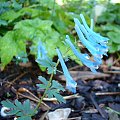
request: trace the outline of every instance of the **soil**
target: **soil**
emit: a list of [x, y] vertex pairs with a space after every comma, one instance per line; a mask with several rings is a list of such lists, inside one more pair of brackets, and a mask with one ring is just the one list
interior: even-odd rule
[[[89, 69], [85, 67], [81, 67], [73, 62], [71, 61], [72, 62], [68, 63], [69, 69], [73, 77], [77, 82], [78, 83], [77, 88], [77, 97], [75, 96], [71, 97], [72, 93], [66, 90], [66, 92], [60, 94], [64, 95], [62, 96], [67, 96], [68, 98], [65, 103], [61, 103], [61, 104], [55, 101], [43, 101], [46, 105], [52, 108], [48, 111], [53, 111], [57, 109], [64, 108], [71, 108], [72, 111], [69, 116], [68, 120], [116, 120], [120, 120], [120, 70], [119, 63], [117, 60], [117, 64], [111, 65], [113, 66], [108, 67], [108, 61], [104, 61], [104, 63], [101, 67], [99, 71], [101, 72], [98, 75], [91, 73]], [[21, 64], [17, 65], [15, 63], [11, 62], [4, 70], [0, 72], [0, 101], [2, 101], [8, 99], [12, 102], [16, 99], [17, 99], [22, 102], [27, 99], [30, 99], [32, 106], [36, 106], [37, 102], [33, 99], [32, 99], [35, 95], [38, 99], [39, 98], [41, 97], [44, 91], [42, 89], [41, 91], [37, 89], [36, 84], [40, 83], [39, 79], [38, 81], [38, 76], [43, 76], [47, 78], [45, 79], [49, 78], [49, 77], [46, 72], [42, 72], [39, 68], [35, 62], [25, 64]], [[40, 120], [43, 116], [43, 120], [47, 119], [44, 113], [46, 113], [47, 107], [41, 106], [39, 110], [38, 114], [33, 117], [33, 120]], [[54, 79], [58, 80], [61, 84], [65, 86], [65, 80], [63, 76], [59, 73], [57, 73], [54, 77]], [[10, 116], [4, 117], [0, 116], [0, 120], [14, 120], [12, 119], [16, 116]], [[0, 103], [0, 108], [2, 108], [2, 106]], [[30, 95], [31, 92], [34, 96]]]

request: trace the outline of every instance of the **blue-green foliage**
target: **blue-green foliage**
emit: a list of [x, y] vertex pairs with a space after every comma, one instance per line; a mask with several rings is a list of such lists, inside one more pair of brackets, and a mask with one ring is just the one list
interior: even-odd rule
[[17, 120], [32, 120], [32, 118], [30, 118], [34, 115], [33, 114], [34, 109], [32, 107], [31, 109], [30, 101], [28, 100], [24, 101], [24, 103], [23, 104], [17, 100], [16, 99], [14, 104], [8, 100], [0, 102], [6, 107], [10, 109], [9, 110], [6, 114], [10, 115], [14, 115], [18, 116]]
[[48, 54], [45, 47], [41, 41], [40, 41], [38, 46], [38, 50], [36, 62], [41, 66], [47, 68], [48, 74], [56, 73], [56, 68], [55, 67], [56, 63], [51, 61], [53, 60], [52, 59], [48, 57]]
[[[60, 91], [65, 91], [65, 90], [61, 84], [54, 80], [52, 80], [51, 85], [50, 83], [49, 88], [47, 92], [46, 91], [46, 95], [50, 98], [51, 98], [55, 97], [60, 103], [63, 102], [65, 103], [65, 101], [61, 95], [60, 96]], [[37, 78], [43, 83], [41, 84], [37, 84], [38, 89], [46, 89], [48, 85], [48, 82], [44, 77], [40, 76]]]

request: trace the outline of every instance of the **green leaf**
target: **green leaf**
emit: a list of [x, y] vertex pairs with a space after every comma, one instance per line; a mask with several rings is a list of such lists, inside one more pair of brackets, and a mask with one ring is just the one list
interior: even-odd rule
[[102, 30], [110, 32], [110, 31], [119, 32], [120, 26], [115, 24], [111, 24], [107, 23], [106, 25], [102, 25]]
[[29, 116], [24, 116], [17, 118], [17, 120], [31, 120], [33, 119]]
[[119, 35], [120, 37], [120, 32], [108, 32], [107, 34], [110, 39], [111, 40], [115, 43], [120, 44], [120, 39]]
[[62, 103], [66, 103], [66, 100], [63, 98], [64, 97], [59, 94], [55, 92], [53, 94], [57, 100], [61, 103], [64, 102]]
[[1, 52], [0, 50], [1, 65], [3, 69], [12, 59], [14, 55], [15, 56], [16, 56], [22, 51], [26, 52], [26, 45], [22, 37], [19, 39], [20, 35], [19, 37], [19, 32], [17, 31], [10, 31], [6, 33], [5, 36], [4, 35], [1, 39], [0, 37], [0, 46]]
[[64, 103], [67, 102], [63, 99], [63, 95], [62, 97], [59, 92], [61, 90], [56, 89], [52, 89], [50, 88], [47, 92], [48, 97], [51, 98], [55, 97], [61, 104], [62, 102]]
[[[30, 54], [34, 55], [36, 59], [37, 57], [37, 48], [38, 44], [40, 41], [44, 42], [45, 46], [46, 47], [48, 52], [48, 56], [49, 56], [51, 60], [56, 54], [55, 48], [59, 46], [60, 50], [65, 53], [66, 47], [63, 43], [62, 40], [66, 39], [65, 38], [63, 34], [64, 33], [65, 33], [63, 29], [67, 28], [67, 23], [66, 25], [67, 21], [69, 26], [69, 23], [72, 23], [64, 12], [60, 13], [58, 12], [61, 10], [58, 10], [57, 15], [58, 19], [60, 16], [60, 20], [61, 22], [59, 26], [58, 24], [59, 22], [56, 24], [56, 28], [55, 25], [52, 23], [56, 21], [46, 20], [42, 20], [38, 18], [38, 17], [34, 19], [30, 19], [22, 20], [18, 22], [16, 22], [13, 30], [8, 32], [1, 38], [0, 39], [0, 53], [1, 63], [2, 61], [1, 67], [3, 68], [11, 61], [14, 56], [19, 56], [23, 51], [26, 55], [26, 41], [31, 41], [32, 43], [32, 45], [30, 47]], [[35, 13], [35, 11], [37, 16], [39, 11], [39, 10], [31, 8], [22, 8], [21, 10], [17, 12], [13, 11], [6, 12], [0, 16], [1, 19], [11, 22], [23, 15], [27, 12], [27, 9], [31, 15]], [[49, 66], [48, 72], [49, 74], [53, 72], [53, 71], [55, 72], [54, 66], [50, 66], [50, 64], [46, 65], [47, 64], [43, 61], [42, 63], [43, 65], [40, 65], [41, 69], [44, 70], [43, 66], [44, 65]], [[71, 55], [72, 51], [71, 50], [65, 55]], [[56, 31], [58, 25], [58, 27], [62, 27], [58, 30], [59, 32]], [[62, 24], [62, 20], [64, 20], [64, 19], [65, 18], [66, 23], [64, 24], [64, 21]], [[21, 63], [22, 62], [26, 61], [27, 59], [22, 59]], [[76, 59], [74, 55], [72, 58], [72, 59]], [[62, 35], [59, 34], [62, 33]], [[9, 51], [7, 50], [10, 49]], [[7, 47], [4, 47], [5, 46]]]
[[[24, 113], [19, 111], [20, 112], [16, 113], [16, 116], [24, 116], [25, 114]], [[22, 108], [24, 108], [23, 106]]]
[[21, 29], [25, 31], [26, 31], [26, 30], [30, 32], [30, 30], [27, 30], [28, 28], [33, 29], [44, 31], [49, 32], [51, 29], [52, 21], [48, 20], [42, 20], [38, 18], [30, 20], [22, 20], [15, 25], [15, 29]]
[[3, 25], [3, 26], [7, 26], [8, 25], [7, 21], [3, 20], [0, 20], [0, 26]]
[[[46, 95], [50, 98], [56, 97], [59, 102], [65, 102], [65, 101], [61, 95], [60, 96], [60, 91], [65, 91], [65, 90], [61, 84], [54, 80], [52, 80], [52, 83], [49, 88], [47, 92], [46, 91]], [[41, 89], [46, 89], [46, 88], [48, 84], [48, 82], [44, 77], [40, 76], [39, 75], [39, 79], [42, 83], [43, 81], [43, 84], [37, 84], [37, 85], [40, 89], [43, 88]]]
[[37, 78], [45, 85], [49, 84], [48, 83], [48, 82], [44, 77], [40, 76]]
[[1, 104], [4, 104], [2, 105], [8, 108], [16, 108], [16, 107], [13, 103], [8, 100], [4, 101], [1, 102]]
[[106, 22], [111, 23], [115, 20], [116, 16], [114, 13], [105, 12], [104, 14], [103, 12], [103, 15], [99, 17], [97, 22], [99, 23], [103, 23]]
[[60, 45], [61, 43], [61, 41], [59, 37], [60, 37], [59, 33], [57, 32], [53, 29], [52, 29], [51, 25], [52, 27], [52, 21], [48, 20], [42, 20], [38, 18], [35, 19], [31, 20], [24, 20], [19, 22], [15, 25], [14, 29], [19, 29], [20, 31], [20, 33], [18, 34], [24, 35], [25, 38], [31, 40], [32, 40], [33, 44], [32, 44], [31, 48], [36, 48], [36, 49], [31, 49], [31, 54], [32, 54], [36, 55], [37, 48], [39, 42], [42, 41], [45, 43], [45, 47], [47, 48], [48, 54], [52, 59], [56, 54], [56, 53], [55, 49], [58, 44]]
[[30, 102], [31, 101], [27, 100], [26, 101], [25, 100], [23, 104], [24, 108], [24, 113], [26, 114], [30, 114], [31, 113], [30, 108]]
[[22, 4], [19, 4], [15, 1], [17, 0], [12, 0], [12, 7], [16, 10], [18, 10], [22, 8]]
[[118, 46], [118, 51], [120, 51], [120, 43]]
[[15, 104], [19, 109], [23, 108], [23, 104], [22, 106], [21, 102], [19, 102], [16, 98], [15, 103]]
[[110, 43], [109, 44], [109, 52], [112, 53], [113, 53], [120, 50], [119, 46], [120, 45], [113, 42], [112, 42]]
[[52, 74], [52, 73], [56, 74], [56, 68], [52, 66], [51, 68], [51, 66], [47, 68], [48, 74]]
[[11, 115], [21, 116], [20, 119], [30, 119], [33, 114], [32, 114], [34, 110], [30, 107], [30, 101], [28, 100], [24, 101], [24, 103], [22, 104], [17, 100], [15, 100], [15, 104], [12, 103], [8, 100], [0, 102], [4, 105], [3, 106], [10, 108], [10, 112], [9, 110], [8, 114]]
[[54, 80], [53, 79], [51, 88], [53, 89], [54, 88], [58, 89], [62, 91], [66, 91], [65, 90], [61, 84]]
[[7, 22], [9, 23], [13, 21], [19, 17], [23, 15], [22, 13], [13, 11], [14, 10], [9, 10], [11, 11], [8, 11], [4, 13], [0, 16], [0, 19], [5, 20], [9, 21]]
[[37, 86], [41, 89], [46, 89], [47, 86], [43, 84], [36, 84], [36, 86]]
[[48, 90], [47, 92], [48, 98], [53, 98], [53, 90]]
[[20, 112], [20, 110], [14, 109], [12, 110], [11, 110], [7, 113], [10, 115], [14, 115]]
[[53, 9], [54, 4], [55, 4], [55, 8], [57, 6], [58, 8], [57, 4], [54, 3], [54, 1], [55, 0], [40, 0], [41, 5], [45, 7], [47, 7], [51, 9]]
[[63, 103], [67, 102], [62, 98], [64, 97], [60, 95], [59, 91], [58, 91], [55, 89], [51, 89], [47, 91], [47, 94], [49, 98], [53, 98], [54, 96], [60, 103], [64, 102]]

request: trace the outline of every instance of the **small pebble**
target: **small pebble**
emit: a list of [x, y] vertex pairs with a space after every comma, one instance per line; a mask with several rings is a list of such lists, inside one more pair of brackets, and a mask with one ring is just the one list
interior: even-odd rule
[[10, 109], [6, 107], [2, 107], [0, 113], [2, 117], [5, 117], [9, 115], [6, 113], [7, 110], [11, 110]]

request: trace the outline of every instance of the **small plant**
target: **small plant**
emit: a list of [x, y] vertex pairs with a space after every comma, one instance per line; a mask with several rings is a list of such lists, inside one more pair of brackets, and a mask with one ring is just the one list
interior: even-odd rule
[[[81, 13], [80, 16], [82, 23], [76, 18], [74, 19], [75, 25], [75, 29], [79, 38], [80, 42], [88, 49], [89, 53], [90, 54], [84, 53], [80, 53], [78, 49], [75, 46], [70, 39], [71, 38], [67, 35], [66, 34], [65, 45], [70, 48], [65, 50], [67, 51], [61, 52], [60, 48], [58, 48], [59, 46], [55, 47], [57, 56], [58, 54], [58, 59], [56, 63], [52, 61], [52, 60], [49, 56], [46, 48], [41, 40], [38, 45], [38, 50], [36, 62], [41, 66], [47, 69], [49, 75], [50, 74], [51, 74], [49, 80], [45, 80], [47, 79], [39, 75], [38, 79], [43, 83], [41, 84], [37, 84], [38, 89], [45, 89], [45, 90], [42, 97], [40, 99], [38, 104], [34, 110], [32, 108], [29, 112], [28, 109], [30, 109], [30, 105], [28, 108], [29, 102], [27, 101], [22, 105], [27, 106], [27, 109], [22, 109], [22, 113], [21, 110], [18, 108], [21, 108], [21, 103], [16, 100], [15, 103], [15, 105], [8, 101], [4, 102], [3, 100], [2, 104], [7, 107], [10, 108], [11, 112], [13, 111], [13, 114], [16, 114], [16, 116], [20, 116], [22, 119], [20, 120], [24, 120], [25, 119], [23, 118], [28, 116], [29, 119], [35, 114], [39, 107], [44, 97], [47, 96], [51, 98], [51, 97], [55, 97], [60, 102], [66, 102], [60, 94], [60, 91], [65, 91], [65, 90], [61, 84], [54, 80], [53, 79], [54, 74], [56, 74], [58, 65], [60, 62], [63, 72], [63, 73], [66, 79], [66, 87], [70, 92], [75, 93], [76, 93], [77, 82], [74, 81], [69, 72], [65, 63], [64, 58], [66, 58], [67, 57], [66, 54], [70, 49], [79, 61], [82, 61], [83, 64], [90, 68], [91, 71], [95, 73], [97, 72], [96, 70], [102, 63], [102, 59], [103, 55], [106, 55], [107, 56], [108, 47], [106, 44], [109, 38], [103, 37], [99, 34], [94, 32], [93, 29], [93, 20], [91, 20], [91, 27], [88, 26], [84, 17]], [[17, 112], [14, 111], [16, 110]]]
[[52, 81], [49, 85], [48, 82], [44, 77], [40, 76], [37, 78], [44, 84], [37, 84], [37, 87], [40, 89], [46, 89], [48, 85], [49, 86], [50, 86], [48, 90], [47, 89], [46, 94], [49, 98], [53, 98], [53, 97], [57, 98], [57, 99], [61, 104], [61, 102], [65, 102], [65, 101], [61, 95], [60, 96], [60, 91], [63, 91], [64, 93], [65, 90], [61, 84], [54, 80], [52, 80]]
[[32, 120], [31, 117], [31, 116], [35, 115], [33, 113], [34, 109], [32, 107], [31, 109], [30, 102], [29, 100], [24, 101], [24, 103], [23, 104], [17, 100], [16, 99], [14, 104], [8, 100], [0, 102], [4, 105], [2, 106], [6, 106], [8, 108], [8, 112], [5, 113], [8, 115], [16, 115], [18, 117], [17, 120]]

